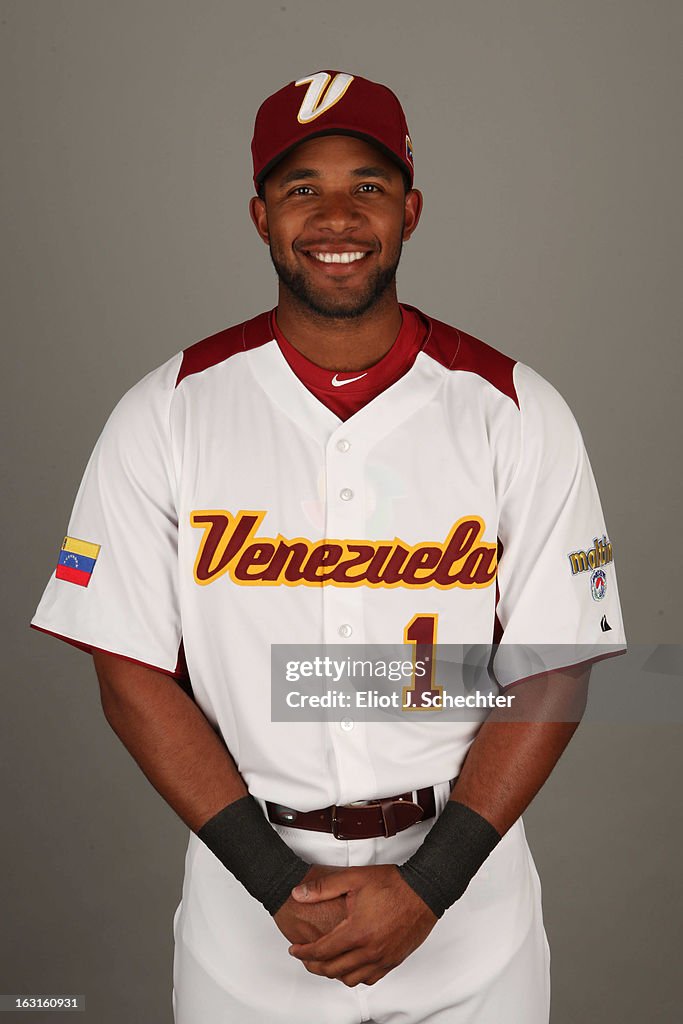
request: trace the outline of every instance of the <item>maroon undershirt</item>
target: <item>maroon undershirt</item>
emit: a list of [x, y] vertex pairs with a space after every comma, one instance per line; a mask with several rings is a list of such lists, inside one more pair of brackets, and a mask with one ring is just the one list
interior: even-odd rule
[[[292, 370], [310, 392], [342, 420], [346, 420], [374, 398], [402, 377], [411, 367], [426, 338], [428, 327], [414, 310], [401, 306], [402, 325], [392, 347], [379, 361], [366, 370], [336, 372], [322, 368], [304, 356], [284, 337], [277, 324], [275, 309], [271, 314], [271, 323], [274, 336], [284, 356]], [[332, 379], [350, 382], [339, 386], [332, 385]]]

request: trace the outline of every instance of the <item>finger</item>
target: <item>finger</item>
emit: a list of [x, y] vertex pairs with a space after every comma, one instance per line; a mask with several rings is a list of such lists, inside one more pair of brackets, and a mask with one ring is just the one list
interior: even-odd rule
[[300, 884], [293, 888], [292, 893], [293, 898], [299, 902], [313, 903], [333, 899], [350, 891], [354, 886], [355, 876], [353, 870], [341, 869], [340, 871], [324, 876], [313, 878]]
[[331, 931], [312, 942], [292, 944], [289, 948], [290, 955], [301, 960], [324, 960], [336, 958], [360, 946], [365, 936], [357, 934], [347, 918], [341, 922]]
[[373, 985], [387, 974], [391, 968], [379, 968], [376, 966], [369, 965], [351, 972], [338, 979], [348, 987], [355, 987], [359, 984]]
[[304, 961], [304, 965], [310, 973], [323, 977], [342, 980], [344, 976], [363, 970], [369, 970], [376, 971], [378, 967], [377, 963], [369, 961], [367, 955], [360, 950], [355, 950], [333, 960], [323, 961]]

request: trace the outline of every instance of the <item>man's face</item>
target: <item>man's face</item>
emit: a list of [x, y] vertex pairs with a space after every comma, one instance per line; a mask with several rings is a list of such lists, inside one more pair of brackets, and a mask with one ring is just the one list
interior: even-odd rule
[[271, 257], [281, 283], [298, 302], [317, 315], [333, 319], [349, 319], [367, 312], [393, 283], [403, 243], [416, 227], [421, 208], [421, 194], [415, 190], [406, 191], [403, 176], [398, 166], [375, 146], [350, 136], [324, 136], [300, 144], [277, 165], [265, 180], [265, 199], [253, 198], [250, 212], [261, 238], [269, 245]]

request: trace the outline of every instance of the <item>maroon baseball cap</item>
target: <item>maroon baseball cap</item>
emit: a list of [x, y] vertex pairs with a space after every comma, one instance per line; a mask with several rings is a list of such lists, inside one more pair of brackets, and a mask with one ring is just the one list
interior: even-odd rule
[[257, 189], [268, 173], [293, 147], [310, 138], [331, 134], [345, 134], [359, 137], [379, 147], [400, 166], [407, 176], [411, 187], [413, 183], [413, 151], [405, 116], [399, 100], [389, 88], [358, 76], [334, 71], [319, 71], [290, 83], [266, 99], [257, 112], [252, 143], [254, 182]]

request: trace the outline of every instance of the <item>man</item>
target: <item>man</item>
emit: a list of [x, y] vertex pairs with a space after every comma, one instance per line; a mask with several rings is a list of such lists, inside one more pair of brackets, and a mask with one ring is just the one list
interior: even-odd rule
[[[113, 411], [88, 464], [56, 568], [32, 623], [93, 653], [106, 717], [152, 783], [191, 830], [182, 899], [175, 916], [174, 1012], [177, 1024], [272, 1022], [350, 1024], [355, 1021], [541, 1024], [549, 1019], [549, 961], [537, 876], [520, 817], [567, 745], [583, 710], [591, 661], [625, 647], [611, 548], [589, 462], [575, 420], [556, 390], [531, 370], [472, 337], [397, 301], [395, 274], [402, 248], [418, 226], [423, 198], [413, 186], [413, 148], [399, 101], [386, 87], [346, 73], [321, 72], [293, 81], [264, 102], [257, 116], [252, 146], [255, 187], [250, 214], [279, 276], [277, 309], [206, 339], [175, 355], [132, 388]], [[443, 690], [438, 672], [419, 681], [416, 667], [441, 644], [488, 645], [499, 642], [492, 664], [499, 683], [516, 694], [517, 715], [495, 710], [484, 723], [405, 712], [399, 720], [369, 721], [352, 714], [318, 721], [275, 721], [271, 711], [271, 644], [413, 644], [416, 657], [407, 693], [433, 695]]]

